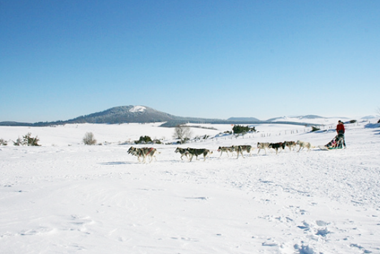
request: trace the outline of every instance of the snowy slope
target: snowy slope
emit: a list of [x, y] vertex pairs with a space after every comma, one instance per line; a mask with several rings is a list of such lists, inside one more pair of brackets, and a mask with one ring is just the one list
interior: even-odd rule
[[[348, 148], [343, 150], [323, 151], [315, 148], [308, 152], [283, 151], [277, 155], [273, 151], [257, 154], [257, 150], [243, 158], [219, 156], [218, 146], [249, 144], [255, 146], [257, 142], [275, 142], [298, 139], [311, 142], [315, 146], [325, 144], [335, 136], [333, 119], [324, 132], [310, 133], [308, 127], [270, 124], [256, 126], [258, 133], [235, 137], [219, 133], [232, 128], [227, 125], [202, 125], [216, 129], [191, 128], [195, 136], [209, 134], [212, 138], [186, 144], [181, 147], [203, 147], [213, 150], [213, 154], [205, 160], [181, 161], [179, 154], [174, 153], [175, 145], [153, 145], [161, 152], [151, 164], [140, 164], [135, 157], [127, 154], [129, 145], [119, 145], [120, 142], [137, 139], [142, 135], [170, 140], [173, 133], [172, 128], [160, 128], [157, 124], [94, 125], [88, 124], [38, 128], [10, 127], [0, 127], [0, 138], [14, 140], [28, 132], [39, 136], [42, 147], [16, 147], [12, 145], [0, 146], [0, 253], [243, 253], [380, 253], [380, 130], [379, 125], [363, 122], [347, 125], [346, 140]], [[85, 146], [79, 143], [87, 131], [93, 132], [98, 142], [110, 142], [101, 146]]]

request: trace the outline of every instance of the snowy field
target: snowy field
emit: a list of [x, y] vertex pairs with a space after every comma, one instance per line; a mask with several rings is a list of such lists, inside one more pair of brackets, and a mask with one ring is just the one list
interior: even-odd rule
[[[131, 144], [125, 144], [145, 135], [168, 142], [172, 141], [173, 128], [163, 128], [156, 124], [95, 125], [91, 124], [69, 125], [53, 127], [0, 127], [0, 139], [15, 140], [29, 132], [40, 139], [40, 147], [19, 147], [8, 141], [8, 146], [0, 146], [0, 253], [156, 253], [160, 254], [259, 253], [380, 253], [380, 127], [374, 120], [345, 125], [347, 149], [326, 151], [314, 147], [310, 152], [285, 150], [277, 155], [273, 150], [257, 154], [257, 150], [243, 158], [224, 154], [220, 157], [217, 151], [218, 146], [247, 145], [256, 146], [257, 142], [308, 141], [315, 146], [324, 145], [336, 135], [334, 129], [338, 119], [313, 119], [317, 123], [325, 124], [322, 131], [310, 133], [310, 128], [293, 125], [255, 125], [258, 133], [248, 134], [243, 137], [235, 137], [220, 133], [231, 130], [231, 125], [197, 125], [204, 128], [191, 128], [194, 137], [208, 135], [209, 139], [193, 141], [180, 147], [208, 148], [214, 152], [205, 162], [202, 158], [190, 162], [174, 152], [178, 145], [153, 145], [160, 153], [155, 161], [146, 164], [138, 163], [137, 158], [126, 153]], [[92, 132], [100, 145], [84, 146], [82, 140], [86, 132]]]

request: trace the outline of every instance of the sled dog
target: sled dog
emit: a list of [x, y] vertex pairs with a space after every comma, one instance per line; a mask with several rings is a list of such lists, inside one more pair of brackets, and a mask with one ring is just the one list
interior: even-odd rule
[[269, 148], [275, 149], [276, 150], [276, 154], [278, 154], [278, 151], [281, 147], [284, 151], [285, 147], [285, 144], [281, 142], [277, 143], [270, 143], [268, 147]]
[[198, 159], [198, 155], [202, 155], [203, 153], [204, 159], [205, 162], [207, 156], [209, 156], [209, 154], [213, 154], [211, 153], [213, 152], [207, 149], [188, 148], [187, 149], [190, 155], [190, 160], [191, 162], [193, 158], [195, 155], [197, 160]]
[[220, 146], [217, 151], [220, 152], [220, 157], [222, 156], [223, 152], [227, 153], [228, 158], [229, 156], [228, 152], [230, 152], [232, 155], [234, 151], [234, 147], [233, 146], [229, 147], [224, 147]]
[[296, 143], [298, 146], [299, 144], [299, 148], [298, 152], [302, 149], [307, 148], [308, 150], [309, 151], [310, 151], [311, 145], [309, 142], [306, 142], [298, 140]]
[[288, 147], [291, 152], [293, 147], [293, 151], [294, 150], [296, 146], [296, 142], [294, 141], [284, 141], [285, 147]]
[[237, 158], [239, 158], [239, 152], [244, 159], [243, 151], [245, 151], [251, 155], [252, 146], [250, 145], [241, 145], [237, 146], [233, 146], [235, 152], [236, 150], [237, 154]]
[[137, 148], [132, 146], [132, 147], [129, 148], [128, 153], [129, 154], [131, 154], [137, 157], [140, 163], [141, 161], [141, 157], [143, 160], [142, 162], [146, 163], [146, 158], [149, 157], [150, 159], [149, 163], [150, 162], [152, 162], [153, 158], [154, 157], [157, 162], [156, 155], [158, 153], [157, 149], [153, 148], [145, 147], [141, 148]]
[[261, 149], [264, 149], [266, 155], [266, 149], [269, 148], [269, 143], [262, 143], [258, 142], [257, 145], [258, 150], [259, 148], [258, 153], [258, 155]]
[[175, 151], [176, 153], [180, 153], [181, 155], [181, 160], [183, 160], [182, 157], [185, 156], [189, 159], [189, 150], [188, 152], [187, 148], [183, 148], [177, 147]]

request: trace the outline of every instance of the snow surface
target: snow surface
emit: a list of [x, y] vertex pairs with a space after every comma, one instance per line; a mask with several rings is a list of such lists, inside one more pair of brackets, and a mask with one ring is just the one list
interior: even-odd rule
[[146, 107], [142, 106], [135, 106], [128, 111], [133, 112], [144, 112], [146, 109]]
[[[302, 140], [311, 142], [313, 146], [324, 145], [335, 136], [335, 120], [331, 120], [322, 131], [310, 133], [310, 128], [293, 125], [255, 125], [259, 132], [238, 137], [222, 133], [231, 129], [231, 125], [199, 125], [191, 128], [194, 136], [210, 135], [208, 139], [198, 139], [180, 147], [204, 147], [212, 150], [213, 154], [205, 161], [201, 158], [190, 162], [174, 152], [177, 145], [152, 145], [160, 151], [155, 162], [144, 164], [138, 163], [137, 158], [126, 153], [130, 146], [124, 142], [136, 140], [143, 134], [170, 142], [175, 131], [171, 128], [163, 128], [156, 124], [137, 124], [105, 125], [85, 124], [50, 127], [0, 127], [0, 138], [14, 140], [29, 132], [40, 138], [41, 147], [32, 147], [0, 146], [0, 253], [215, 253], [380, 253], [380, 131], [379, 124], [364, 122], [346, 125], [346, 137], [347, 149], [324, 151], [314, 148], [310, 152], [285, 150], [277, 155], [273, 150], [257, 155], [257, 150], [244, 158], [223, 154], [220, 158], [217, 147], [248, 144], [255, 146], [257, 142], [278, 142], [288, 140]], [[86, 132], [93, 132], [96, 139], [104, 145], [86, 146], [80, 143]]]

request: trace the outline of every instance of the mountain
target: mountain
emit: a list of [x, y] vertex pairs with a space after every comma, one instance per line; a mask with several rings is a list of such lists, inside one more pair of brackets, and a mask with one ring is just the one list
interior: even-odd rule
[[379, 118], [373, 115], [367, 115], [369, 116], [365, 116], [360, 119], [362, 119], [367, 120], [371, 119], [375, 119]]
[[8, 121], [2, 121], [4, 122], [0, 122], [0, 126], [30, 126], [33, 124], [29, 123], [20, 122]]
[[67, 121], [67, 123], [106, 123], [110, 124], [129, 123], [135, 123], [160, 122], [164, 122], [176, 119], [178, 117], [144, 106], [126, 106], [114, 107], [110, 109], [104, 111], [91, 114], [85, 116], [81, 116]]
[[163, 112], [154, 109], [146, 106], [138, 106], [131, 105], [127, 106], [123, 106], [115, 107], [99, 112], [94, 113], [63, 121], [28, 123], [8, 122], [0, 122], [0, 126], [45, 126], [69, 124], [89, 123], [110, 124], [133, 123], [165, 122], [164, 126], [170, 127], [189, 122], [196, 123], [207, 123], [223, 121], [224, 120], [186, 117], [182, 117], [176, 116]]
[[[0, 122], [0, 126], [45, 126], [69, 124], [89, 123], [108, 124], [135, 123], [166, 122], [161, 126], [166, 127], [172, 127], [180, 124], [189, 123], [199, 123], [222, 124], [251, 124], [268, 123], [304, 125], [319, 125], [317, 124], [288, 120], [287, 122], [285, 118], [277, 118], [275, 122], [271, 122], [276, 119], [270, 119], [265, 122], [253, 117], [232, 117], [226, 120], [216, 119], [211, 119], [188, 117], [181, 117], [162, 112], [146, 106], [135, 106], [131, 105], [129, 106], [124, 106], [114, 107], [103, 111], [82, 116], [72, 119], [64, 121], [28, 123], [8, 122]], [[298, 119], [309, 119], [318, 118], [318, 116], [303, 116]]]
[[242, 121], [247, 122], [251, 121], [255, 122], [260, 121], [259, 119], [252, 117], [231, 117], [226, 120], [231, 121], [240, 121], [238, 122]]
[[273, 118], [266, 120], [269, 122], [276, 121], [280, 120], [283, 121], [287, 120], [288, 118], [299, 119], [299, 120], [306, 119], [310, 120], [311, 119], [319, 119], [323, 118], [323, 117], [316, 115], [306, 115], [304, 116], [299, 116], [289, 117], [283, 116], [285, 117], [279, 117]]

